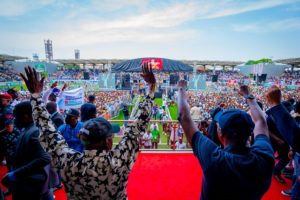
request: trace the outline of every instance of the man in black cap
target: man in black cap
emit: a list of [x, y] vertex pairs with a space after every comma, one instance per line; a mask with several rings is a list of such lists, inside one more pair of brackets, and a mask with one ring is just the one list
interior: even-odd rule
[[69, 109], [65, 112], [66, 116], [65, 120], [65, 124], [61, 125], [58, 129], [58, 130], [63, 136], [68, 144], [70, 148], [72, 148], [77, 151], [82, 152], [83, 152], [84, 148], [84, 146], [81, 142], [78, 137], [78, 134], [83, 124], [82, 122], [78, 121], [79, 115], [79, 111], [75, 109], [71, 108], [72, 109]]
[[88, 98], [88, 103], [94, 104], [95, 102], [95, 98], [96, 100], [95, 95], [89, 95]]
[[43, 86], [44, 78], [40, 80], [35, 70], [29, 67], [25, 68], [26, 76], [22, 74], [21, 75], [25, 82], [28, 89], [32, 95], [31, 102], [33, 106], [33, 116], [36, 123], [42, 131], [40, 139], [42, 146], [51, 154], [52, 160], [52, 164], [59, 169], [68, 195], [69, 199], [83, 199], [87, 200], [98, 199], [127, 199], [126, 188], [128, 176], [132, 168], [139, 150], [139, 142], [138, 138], [146, 132], [152, 113], [151, 113], [153, 104], [156, 81], [150, 64], [144, 63], [142, 68], [143, 72], [141, 75], [149, 86], [149, 93], [140, 104], [134, 121], [126, 126], [124, 135], [120, 142], [112, 150], [112, 132], [116, 132], [113, 126], [103, 118], [92, 119], [86, 122], [80, 132], [79, 136], [86, 149], [83, 154], [69, 148], [64, 138], [58, 132], [50, 119], [41, 99], [41, 94]]
[[81, 116], [80, 119], [81, 117], [81, 122], [84, 122], [90, 119], [96, 118], [97, 110], [95, 105], [91, 103], [85, 103], [81, 106], [80, 111]]
[[[187, 86], [187, 81], [181, 80], [178, 84], [178, 94], [179, 120], [183, 128], [188, 140], [192, 146], [194, 153], [197, 157], [203, 170], [203, 174], [201, 200], [211, 199], [250, 200], [256, 200], [260, 199], [268, 189], [270, 185], [272, 176], [272, 170], [274, 165], [273, 150], [269, 141], [268, 130], [266, 121], [263, 112], [257, 104], [255, 98], [249, 92], [248, 87], [241, 87], [240, 93], [244, 96], [246, 101], [250, 108], [251, 116], [243, 111], [235, 109], [230, 109], [226, 111], [217, 113], [215, 119], [217, 122], [218, 136], [225, 149], [223, 149], [218, 146], [197, 129], [190, 115], [186, 92]], [[250, 148], [248, 145], [248, 139], [252, 131], [254, 134], [254, 143]]]

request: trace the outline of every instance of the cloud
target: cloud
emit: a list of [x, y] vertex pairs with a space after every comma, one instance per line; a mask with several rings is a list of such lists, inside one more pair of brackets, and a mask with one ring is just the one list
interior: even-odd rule
[[149, 1], [147, 0], [100, 0], [102, 1], [96, 0], [92, 0], [91, 3], [91, 7], [92, 7], [99, 10], [112, 11], [119, 10], [124, 8], [133, 6], [134, 7], [143, 7], [147, 5]]
[[[192, 14], [196, 14], [201, 19], [208, 19], [224, 17], [243, 13], [258, 10], [270, 8], [283, 5], [291, 4], [300, 1], [298, 0], [256, 0], [250, 1], [242, 0], [244, 1], [222, 0], [202, 0], [198, 1], [194, 0], [175, 1], [170, 1], [154, 2], [150, 0], [100, 0], [91, 0], [85, 3], [81, 2], [82, 1], [77, 2], [69, 0], [41, 0], [37, 1], [33, 0], [13, 0], [15, 1], [0, 0], [1, 9], [0, 10], [0, 16], [21, 16], [31, 11], [42, 8], [49, 5], [59, 7], [72, 8], [70, 9], [66, 9], [73, 17], [83, 16], [83, 14], [90, 14], [96, 11], [103, 12], [119, 11], [123, 12], [127, 8], [141, 8], [133, 10], [133, 14], [139, 11], [147, 12], [151, 9], [157, 9], [158, 12], [166, 7], [171, 7], [175, 4], [180, 5], [194, 5], [196, 9], [191, 9]], [[179, 9], [178, 16], [182, 15]]]
[[78, 20], [76, 26], [72, 22], [72, 20], [68, 21], [57, 22], [56, 27], [51, 28], [56, 31], [49, 30], [39, 35], [44, 35], [51, 39], [57, 43], [65, 46], [74, 45], [80, 46], [94, 44], [100, 44], [114, 42], [166, 42], [184, 40], [187, 38], [193, 38], [200, 35], [199, 31], [189, 28], [182, 29], [181, 27], [184, 23], [194, 19], [197, 8], [194, 3], [189, 3], [187, 4], [175, 4], [171, 6], [157, 10], [155, 9], [147, 11], [137, 15], [133, 15], [121, 18], [113, 19], [108, 18], [99, 20], [94, 19], [92, 20]]
[[54, 0], [41, 0], [37, 1], [31, 0], [13, 0], [15, 1], [0, 0], [0, 17], [2, 16], [7, 17], [16, 16], [20, 16], [25, 14], [31, 11], [53, 4], [56, 1]]
[[195, 18], [198, 7], [193, 3], [189, 3], [187, 4], [176, 4], [168, 7], [164, 9], [157, 9], [148, 11], [144, 13], [138, 15], [134, 15], [117, 19], [115, 20], [111, 19], [107, 20], [90, 20], [83, 23], [81, 28], [88, 31], [93, 31], [109, 29], [123, 29], [136, 28], [140, 29], [147, 28], [164, 28], [173, 27], [181, 25], [185, 22], [192, 20]]
[[203, 12], [200, 16], [201, 18], [208, 19], [217, 18], [235, 15], [253, 11], [265, 9], [283, 5], [291, 4], [295, 2], [299, 2], [299, 0], [270, 0], [248, 1], [232, 1], [228, 0], [230, 1], [208, 1], [211, 3], [206, 4], [205, 8], [207, 8], [202, 11]]
[[284, 31], [289, 30], [300, 29], [300, 17], [296, 18], [291, 18], [277, 21], [267, 22], [260, 22], [249, 24], [234, 25], [233, 28], [234, 31], [239, 32], [249, 32], [262, 33], [274, 31]]
[[[42, 12], [42, 7], [52, 11], [47, 18], [36, 18], [40, 27], [34, 27], [38, 32], [31, 33], [32, 31], [17, 27], [12, 29], [8, 26], [3, 29], [0, 34], [0, 48], [4, 49], [21, 48], [24, 53], [26, 48], [31, 52], [43, 52], [43, 39], [49, 38], [53, 40], [54, 48], [59, 49], [60, 52], [67, 51], [73, 52], [74, 48], [94, 50], [98, 52], [100, 48], [105, 49], [113, 46], [119, 49], [123, 49], [125, 54], [130, 54], [125, 49], [131, 47], [147, 47], [151, 46], [157, 52], [163, 52], [163, 49], [171, 46], [182, 45], [178, 49], [186, 45], [186, 50], [195, 44], [196, 39], [201, 46], [199, 41], [210, 40], [208, 34], [202, 38], [205, 29], [201, 30], [203, 22], [208, 19], [220, 18], [258, 10], [271, 8], [277, 6], [291, 4], [300, 0], [254, 0], [250, 1], [218, 0], [174, 0], [154, 2], [151, 0], [103, 0], [99, 1], [95, 0], [83, 1], [61, 0], [46, 0], [40, 1], [26, 0], [4, 1], [0, 0], [0, 16], [8, 17], [13, 16], [19, 20], [28, 13], [38, 9]], [[247, 24], [238, 24], [233, 26], [234, 31], [245, 32], [261, 32], [261, 29], [272, 30], [292, 29], [299, 28], [299, 18], [294, 18], [275, 22], [259, 22]], [[165, 47], [155, 49], [156, 44]], [[215, 39], [209, 42], [214, 46]], [[24, 22], [29, 27], [30, 22]], [[141, 53], [136, 50], [135, 53]], [[186, 53], [183, 49], [181, 52]], [[24, 21], [20, 20], [20, 24]]]

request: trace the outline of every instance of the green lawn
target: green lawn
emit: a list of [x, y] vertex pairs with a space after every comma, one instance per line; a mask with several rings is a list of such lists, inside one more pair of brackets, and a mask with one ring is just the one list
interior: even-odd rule
[[[114, 120], [125, 120], [124, 115], [122, 110], [120, 110], [119, 115], [111, 119]], [[130, 114], [133, 108], [133, 106], [131, 105], [128, 106], [129, 114]], [[117, 125], [121, 126], [125, 123], [121, 122], [117, 122], [112, 124], [119, 124]]]
[[175, 105], [169, 107], [169, 109], [172, 120], [177, 120], [178, 116], [178, 112], [177, 103], [173, 104]]
[[155, 104], [159, 105], [157, 106], [162, 106], [162, 98], [155, 98], [155, 101], [154, 99]]
[[[158, 123], [160, 134], [160, 143], [162, 143], [158, 145], [158, 149], [170, 149], [170, 147], [166, 144], [167, 142], [167, 136], [162, 133], [162, 123]], [[170, 114], [172, 118], [172, 120], [177, 120], [177, 112], [178, 114], [177, 104], [175, 103], [174, 105], [169, 107]], [[120, 112], [118, 116], [112, 119], [115, 120], [124, 120], [123, 112]], [[117, 136], [116, 135], [113, 139], [114, 147], [116, 143], [118, 143], [121, 139], [121, 137]], [[161, 106], [162, 104], [162, 100], [161, 98], [157, 98], [156, 97], [155, 102], [158, 106]], [[184, 137], [184, 142], [186, 142], [186, 137]], [[118, 123], [116, 124], [123, 125], [123, 123], [122, 123]], [[150, 124], [151, 124], [150, 122], [149, 126], [150, 128]], [[152, 119], [154, 119], [153, 117]]]

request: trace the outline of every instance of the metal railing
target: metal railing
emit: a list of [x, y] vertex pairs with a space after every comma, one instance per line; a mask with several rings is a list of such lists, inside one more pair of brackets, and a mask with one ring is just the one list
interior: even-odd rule
[[[157, 126], [157, 130], [159, 131], [160, 138], [158, 142], [157, 140], [157, 145], [153, 143], [156, 141], [154, 140], [151, 141], [151, 147], [147, 146], [147, 147], [144, 145], [143, 136], [140, 136], [139, 140], [140, 142], [140, 149], [148, 151], [149, 150], [156, 150], [160, 151], [165, 150], [186, 150], [190, 151], [191, 150], [191, 146], [187, 141], [182, 128], [180, 126], [179, 122], [176, 120], [150, 120], [147, 132], [153, 130], [154, 126]], [[125, 128], [125, 124], [134, 122], [136, 120], [108, 120], [111, 124], [117, 123], [120, 125], [121, 122], [121, 129], [120, 134], [116, 134], [116, 136], [114, 139], [114, 145], [116, 145], [121, 139], [121, 138], [124, 134]], [[196, 120], [199, 121], [201, 120]]]

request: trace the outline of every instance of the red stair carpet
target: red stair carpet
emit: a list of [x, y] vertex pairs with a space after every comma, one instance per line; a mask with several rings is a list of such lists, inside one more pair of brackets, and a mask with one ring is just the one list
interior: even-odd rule
[[[131, 173], [129, 179], [127, 191], [128, 191], [128, 200], [183, 200], [199, 200], [200, 193], [202, 172], [199, 163], [192, 153], [184, 152], [180, 153], [164, 152], [150, 152], [152, 153], [143, 152], [140, 153]], [[272, 184], [269, 190], [262, 199], [265, 200], [286, 200], [291, 199], [282, 195], [281, 194], [281, 190], [289, 189], [291, 186], [291, 181], [287, 179], [287, 184], [282, 184], [273, 179]], [[67, 199], [64, 190], [62, 189], [55, 192], [56, 200], [63, 200]], [[6, 173], [6, 169], [4, 166], [0, 166], [0, 178]], [[10, 200], [11, 196], [6, 199]]]

